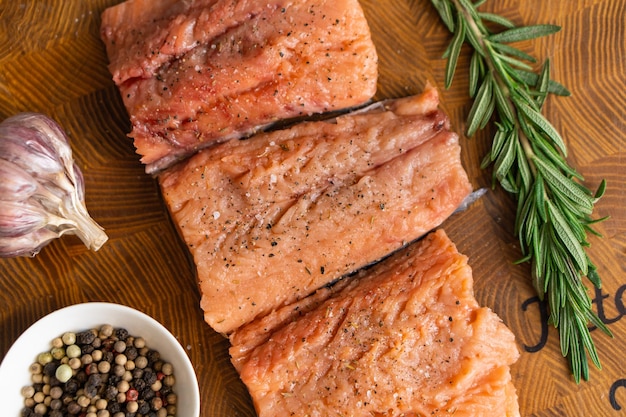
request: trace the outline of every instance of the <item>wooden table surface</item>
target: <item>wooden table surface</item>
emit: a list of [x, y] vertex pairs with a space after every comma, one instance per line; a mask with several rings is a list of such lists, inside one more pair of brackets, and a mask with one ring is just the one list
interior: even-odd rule
[[[120, 0], [0, 0], [0, 118], [24, 111], [43, 111], [57, 120], [71, 137], [74, 155], [85, 175], [87, 205], [93, 217], [106, 229], [110, 239], [98, 253], [89, 252], [74, 236], [56, 240], [34, 258], [0, 259], [0, 360], [23, 331], [44, 315], [64, 306], [89, 301], [107, 301], [127, 305], [148, 313], [169, 328], [189, 354], [197, 372], [202, 399], [201, 416], [255, 416], [248, 394], [229, 361], [227, 341], [203, 322], [193, 265], [171, 222], [155, 180], [145, 174], [127, 134], [129, 119], [109, 75], [104, 47], [99, 38], [100, 12]], [[483, 9], [501, 13], [519, 24], [554, 23], [564, 27], [561, 32], [548, 38], [522, 44], [522, 48], [540, 58], [551, 58], [554, 78], [567, 86], [574, 95], [567, 98], [550, 98], [544, 111], [568, 142], [571, 161], [585, 177], [586, 184], [594, 190], [604, 177], [608, 182], [608, 192], [598, 204], [595, 216], [612, 216], [598, 227], [604, 238], [591, 237], [590, 257], [597, 264], [604, 283], [603, 289], [591, 293], [597, 310], [614, 334], [614, 339], [593, 331], [604, 370], [592, 369], [590, 381], [575, 385], [559, 352], [557, 333], [542, 322], [542, 310], [529, 283], [529, 266], [512, 263], [521, 256], [513, 231], [514, 202], [497, 187], [466, 211], [455, 215], [442, 225], [461, 251], [469, 256], [474, 271], [476, 296], [481, 304], [491, 307], [516, 334], [522, 355], [511, 371], [518, 391], [522, 416], [623, 416], [626, 398], [626, 214], [626, 0], [501, 0], [486, 3]], [[443, 92], [444, 61], [440, 59], [450, 37], [427, 0], [362, 0], [380, 58], [380, 80], [376, 100], [419, 93], [428, 79], [442, 90], [443, 104], [457, 131], [462, 131], [470, 103], [467, 96], [467, 48], [464, 52], [453, 88]], [[489, 145], [489, 134], [480, 134], [471, 139], [462, 138], [464, 164], [475, 187], [491, 187], [491, 174], [478, 166]]]

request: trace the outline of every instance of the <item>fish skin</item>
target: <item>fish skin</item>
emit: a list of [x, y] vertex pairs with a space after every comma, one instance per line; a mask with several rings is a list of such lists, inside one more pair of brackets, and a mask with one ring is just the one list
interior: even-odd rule
[[511, 381], [510, 367], [520, 357], [514, 335], [491, 309], [480, 306], [474, 297], [472, 272], [466, 257], [458, 252], [443, 230], [439, 229], [354, 277], [342, 280], [340, 288], [323, 288], [311, 298], [280, 309], [238, 330], [231, 335], [231, 360], [249, 390], [259, 417], [290, 415], [359, 417], [372, 416], [394, 416], [515, 417], [520, 416], [516, 391]]
[[[351, 108], [365, 104], [375, 95], [378, 76], [378, 58], [368, 25], [358, 0], [277, 0], [268, 2], [223, 0], [161, 1], [144, 16], [138, 11], [145, 7], [145, 0], [130, 0], [103, 12], [101, 33], [110, 61], [109, 67], [131, 120], [131, 137], [148, 173], [156, 173], [203, 148], [234, 138], [247, 137], [280, 121]], [[172, 5], [170, 10], [162, 4]]]
[[243, 141], [231, 141], [203, 151], [159, 176], [162, 193], [174, 222], [193, 256], [197, 271], [205, 320], [218, 332], [227, 334], [256, 318], [307, 296], [321, 287], [376, 261], [425, 234], [442, 223], [470, 193], [472, 188], [461, 164], [458, 136], [450, 131], [448, 118], [438, 108], [438, 94], [429, 86], [423, 94], [396, 100], [370, 112], [342, 116], [331, 122], [307, 122], [284, 130], [260, 134]]

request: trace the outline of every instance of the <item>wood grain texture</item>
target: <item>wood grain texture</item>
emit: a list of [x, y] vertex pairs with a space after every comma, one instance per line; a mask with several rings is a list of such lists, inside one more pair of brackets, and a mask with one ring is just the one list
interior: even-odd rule
[[[43, 111], [56, 119], [70, 135], [75, 156], [85, 176], [87, 205], [94, 218], [107, 230], [111, 240], [97, 253], [88, 252], [77, 238], [64, 237], [47, 246], [36, 258], [0, 259], [0, 360], [17, 338], [35, 320], [63, 306], [88, 301], [108, 301], [128, 305], [148, 313], [169, 328], [189, 354], [198, 374], [202, 398], [201, 417], [255, 416], [247, 392], [229, 362], [227, 340], [212, 331], [202, 320], [194, 269], [170, 219], [154, 179], [146, 175], [127, 135], [129, 120], [106, 66], [108, 61], [98, 33], [101, 11], [120, 0], [0, 0], [0, 115], [2, 119], [21, 111]], [[514, 202], [497, 187], [469, 209], [450, 218], [443, 226], [462, 252], [468, 255], [474, 272], [477, 299], [497, 312], [516, 335], [523, 356], [513, 368], [513, 377], [518, 390], [522, 416], [619, 416], [616, 405], [626, 406], [624, 353], [626, 349], [626, 180], [626, 0], [570, 0], [566, 2], [538, 0], [500, 0], [485, 3], [483, 10], [501, 13], [519, 24], [552, 23], [563, 26], [562, 32], [545, 39], [519, 44], [524, 50], [541, 58], [551, 58], [554, 78], [567, 86], [574, 95], [568, 98], [550, 98], [544, 110], [568, 143], [572, 163], [582, 172], [589, 187], [594, 189], [604, 177], [608, 182], [608, 191], [597, 207], [597, 216], [612, 216], [597, 228], [606, 238], [591, 238], [590, 256], [598, 266], [604, 282], [601, 292], [593, 293], [596, 307], [615, 335], [614, 340], [594, 331], [604, 370], [591, 370], [591, 381], [576, 386], [559, 351], [557, 333], [551, 328], [543, 335], [541, 308], [529, 282], [529, 266], [513, 264], [521, 255], [513, 234]], [[376, 100], [418, 93], [428, 81], [442, 88], [446, 61], [440, 59], [450, 37], [427, 0], [361, 0], [380, 56], [380, 79]], [[469, 106], [466, 68], [469, 50], [464, 49], [453, 87], [442, 91], [444, 109], [449, 113], [454, 129], [462, 133]], [[491, 187], [491, 174], [478, 166], [488, 148], [491, 131], [462, 139], [463, 162], [475, 187]]]

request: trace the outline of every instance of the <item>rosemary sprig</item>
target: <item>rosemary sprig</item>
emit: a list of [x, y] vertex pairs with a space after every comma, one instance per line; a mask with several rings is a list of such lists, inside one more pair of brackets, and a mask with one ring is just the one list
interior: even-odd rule
[[508, 44], [553, 34], [560, 30], [559, 26], [549, 25], [517, 26], [503, 16], [478, 11], [478, 7], [487, 1], [453, 0], [430, 0], [453, 37], [443, 57], [447, 59], [445, 78], [446, 89], [452, 84], [463, 43], [468, 43], [473, 50], [469, 67], [469, 94], [473, 101], [468, 117], [466, 134], [469, 138], [493, 120], [496, 130], [491, 149], [481, 164], [482, 169], [493, 164], [493, 179], [516, 198], [517, 208], [514, 234], [518, 237], [523, 255], [519, 262], [530, 262], [534, 288], [543, 300], [546, 296], [550, 310], [549, 322], [559, 330], [562, 355], [568, 358], [576, 384], [589, 378], [588, 358], [600, 369], [600, 362], [589, 328], [590, 324], [611, 335], [609, 330], [592, 309], [592, 302], [583, 281], [584, 276], [599, 289], [601, 281], [596, 268], [587, 255], [587, 233], [599, 234], [592, 229], [592, 224], [605, 219], [593, 220], [591, 216], [595, 204], [605, 191], [605, 181], [594, 194], [581, 183], [583, 177], [568, 164], [566, 144], [558, 132], [542, 113], [543, 102], [550, 93], [565, 96], [571, 94], [564, 86], [550, 79], [550, 65], [547, 59], [539, 71], [533, 71], [534, 57]]

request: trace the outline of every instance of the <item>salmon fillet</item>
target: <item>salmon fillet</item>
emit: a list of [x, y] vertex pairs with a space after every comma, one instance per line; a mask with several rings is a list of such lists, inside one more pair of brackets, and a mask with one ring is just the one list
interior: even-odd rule
[[305, 297], [321, 287], [378, 260], [428, 232], [448, 218], [472, 190], [461, 163], [458, 136], [449, 130], [449, 120], [438, 108], [437, 90], [429, 87], [423, 94], [387, 102], [365, 111], [339, 117], [335, 120], [300, 123], [287, 129], [258, 134], [249, 139], [229, 141], [203, 151], [159, 175], [161, 189], [171, 215], [196, 263], [205, 319], [216, 331], [227, 334], [251, 320]]
[[232, 362], [249, 390], [259, 417], [290, 416], [403, 416], [506, 417], [519, 416], [517, 396], [511, 381], [510, 367], [519, 356], [513, 334], [490, 309], [479, 306], [473, 295], [472, 273], [466, 258], [458, 252], [443, 230], [437, 230], [415, 244], [400, 251], [368, 270], [362, 272], [341, 287], [322, 290], [312, 302], [301, 301], [299, 308], [286, 307], [233, 333], [230, 338]]
[[204, 147], [233, 138], [245, 137], [278, 121], [357, 106], [367, 102], [375, 94], [378, 72], [377, 55], [359, 0], [274, 0], [270, 1], [196, 0], [130, 0], [105, 10], [102, 15], [101, 36], [106, 46], [110, 69], [133, 125], [130, 134], [147, 172], [154, 173]]

